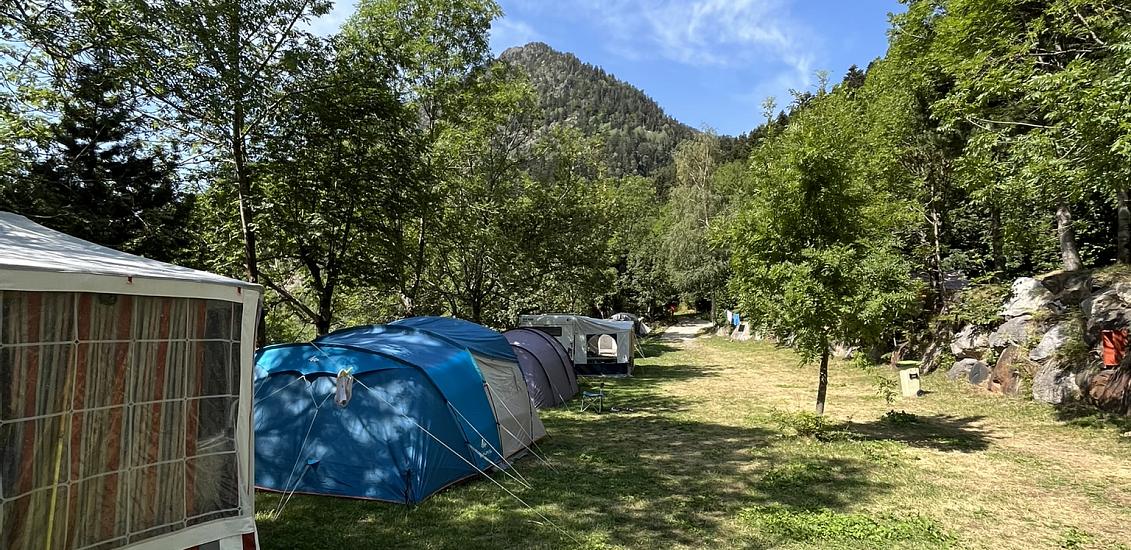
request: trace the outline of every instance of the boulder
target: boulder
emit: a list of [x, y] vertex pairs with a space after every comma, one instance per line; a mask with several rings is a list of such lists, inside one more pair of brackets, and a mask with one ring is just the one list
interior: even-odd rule
[[978, 385], [985, 383], [990, 377], [990, 367], [985, 363], [976, 359], [964, 359], [955, 363], [949, 370], [947, 374], [947, 378], [952, 381], [960, 379], [964, 379], [971, 384]]
[[1117, 288], [1111, 288], [1090, 296], [1082, 301], [1080, 306], [1082, 311], [1087, 319], [1088, 332], [1094, 332], [1099, 330], [1124, 327], [1131, 323], [1131, 289], [1125, 289], [1126, 299]]
[[1032, 395], [1034, 400], [1051, 404], [1062, 404], [1076, 399], [1081, 392], [1074, 373], [1057, 361], [1049, 361], [1039, 367], [1034, 375], [1032, 385]]
[[1121, 367], [1116, 369], [1105, 369], [1092, 376], [1088, 381], [1086, 394], [1090, 403], [1102, 410], [1120, 414], [1128, 414], [1131, 410], [1131, 369]]
[[1011, 345], [1024, 345], [1028, 340], [1031, 327], [1032, 328], [1031, 315], [1024, 315], [1012, 318], [1001, 325], [989, 336], [988, 340], [989, 346], [996, 350], [1003, 349]]
[[989, 349], [989, 337], [987, 332], [979, 327], [972, 325], [968, 325], [956, 335], [950, 345], [950, 349], [953, 355], [959, 359], [969, 358], [974, 359], [981, 359]]
[[999, 314], [1004, 317], [1010, 318], [1028, 314], [1032, 314], [1049, 307], [1054, 301], [1055, 297], [1038, 279], [1023, 277], [1013, 281], [1010, 298], [1003, 307]]
[[1072, 320], [1066, 320], [1056, 325], [1050, 330], [1043, 335], [1037, 346], [1030, 351], [1028, 358], [1033, 361], [1038, 362], [1042, 362], [1054, 357], [1062, 347], [1069, 342], [1072, 336], [1074, 327]]
[[1054, 301], [1066, 306], [1076, 306], [1093, 293], [1094, 282], [1090, 271], [1056, 271], [1037, 278], [1054, 296]]
[[1020, 391], [1022, 378], [1025, 373], [1031, 374], [1035, 369], [1035, 365], [1026, 358], [1023, 348], [1011, 344], [1004, 349], [1000, 355], [996, 364], [991, 372], [987, 387], [989, 391], [1006, 395], [1018, 395]]

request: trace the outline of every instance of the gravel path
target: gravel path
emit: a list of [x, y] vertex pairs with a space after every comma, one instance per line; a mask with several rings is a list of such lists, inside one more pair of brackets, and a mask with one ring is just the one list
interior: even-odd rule
[[669, 327], [661, 334], [660, 340], [670, 342], [685, 342], [693, 339], [709, 331], [713, 325], [708, 321], [697, 319], [683, 319], [676, 324]]

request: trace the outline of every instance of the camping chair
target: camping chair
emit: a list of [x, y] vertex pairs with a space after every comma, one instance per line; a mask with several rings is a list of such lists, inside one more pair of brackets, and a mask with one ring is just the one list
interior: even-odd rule
[[604, 384], [602, 381], [597, 391], [585, 391], [581, 393], [580, 412], [583, 412], [596, 406], [598, 414], [603, 413], [603, 403], [605, 395], [603, 390]]

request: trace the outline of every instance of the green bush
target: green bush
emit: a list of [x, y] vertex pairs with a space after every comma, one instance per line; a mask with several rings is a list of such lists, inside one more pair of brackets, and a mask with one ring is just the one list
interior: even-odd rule
[[890, 410], [881, 417], [882, 421], [895, 425], [905, 425], [918, 423], [918, 418], [916, 415], [902, 411]]
[[950, 310], [957, 322], [956, 326], [960, 327], [970, 324], [981, 326], [988, 326], [996, 324], [1000, 321], [998, 314], [1010, 293], [1009, 285], [1001, 284], [981, 283], [970, 287], [957, 294]]
[[841, 425], [830, 420], [827, 417], [804, 411], [789, 412], [785, 411], [775, 411], [771, 414], [771, 418], [777, 425], [779, 430], [784, 434], [799, 437], [811, 437], [820, 441], [830, 441], [849, 439], [851, 434], [843, 430]]

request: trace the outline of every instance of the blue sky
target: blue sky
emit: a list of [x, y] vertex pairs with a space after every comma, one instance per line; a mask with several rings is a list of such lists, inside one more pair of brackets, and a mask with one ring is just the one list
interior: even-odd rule
[[[721, 133], [734, 135], [750, 130], [761, 122], [761, 102], [768, 96], [775, 96], [779, 106], [789, 103], [789, 89], [813, 89], [817, 70], [827, 70], [835, 83], [853, 63], [863, 67], [887, 50], [888, 13], [903, 9], [895, 0], [499, 0], [506, 15], [493, 24], [490, 43], [495, 53], [533, 41], [542, 41], [561, 51], [570, 52], [645, 91], [676, 119], [695, 127], [710, 126]], [[353, 2], [341, 1], [332, 13], [314, 25], [331, 32], [353, 9]]]

